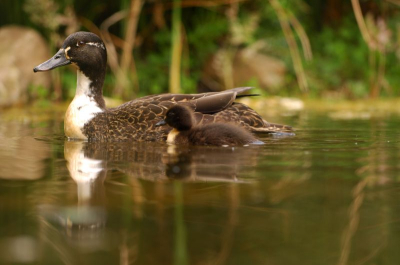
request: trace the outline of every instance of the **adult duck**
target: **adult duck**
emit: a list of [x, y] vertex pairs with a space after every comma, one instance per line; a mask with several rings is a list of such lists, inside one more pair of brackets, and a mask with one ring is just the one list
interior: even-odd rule
[[165, 140], [172, 127], [166, 126], [155, 126], [156, 123], [163, 119], [167, 110], [175, 104], [185, 104], [195, 111], [195, 119], [198, 124], [203, 124], [215, 122], [228, 122], [237, 124], [250, 131], [257, 132], [291, 132], [291, 126], [268, 123], [257, 113], [246, 105], [234, 102], [237, 97], [245, 96], [240, 94], [250, 89], [249, 87], [236, 88], [220, 92], [197, 94], [164, 94], [147, 96], [130, 101], [115, 108], [106, 108], [103, 96], [103, 85], [106, 73], [107, 53], [104, 43], [97, 35], [89, 32], [76, 32], [67, 37], [59, 51], [50, 59], [34, 68], [34, 72], [45, 71], [71, 64], [77, 68], [77, 83], [76, 94], [65, 115], [64, 126], [65, 135], [70, 139], [77, 139], [93, 141], [125, 141], [129, 140], [146, 141], [158, 141]]

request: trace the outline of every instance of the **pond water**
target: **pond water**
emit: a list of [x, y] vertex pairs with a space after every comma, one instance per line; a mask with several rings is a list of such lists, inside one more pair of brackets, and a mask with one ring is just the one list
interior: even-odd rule
[[303, 111], [289, 115], [275, 115], [269, 120], [292, 125], [297, 129], [295, 137], [259, 136], [266, 144], [262, 146], [228, 148], [220, 147], [177, 147], [156, 143], [101, 144], [65, 141], [63, 137], [62, 111], [25, 109], [2, 112], [0, 119], [0, 264], [282, 264], [397, 264], [400, 259], [400, 197], [399, 172], [400, 143], [399, 139], [400, 117], [396, 115], [385, 115], [379, 118], [356, 116], [351, 119], [344, 119], [326, 112]]

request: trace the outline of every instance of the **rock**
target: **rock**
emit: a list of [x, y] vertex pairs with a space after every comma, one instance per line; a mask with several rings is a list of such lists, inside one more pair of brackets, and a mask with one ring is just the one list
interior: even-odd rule
[[233, 74], [234, 86], [241, 86], [252, 79], [256, 79], [260, 87], [269, 90], [273, 90], [284, 85], [284, 77], [286, 73], [286, 68], [284, 62], [278, 59], [247, 48], [239, 51], [233, 63]]
[[206, 64], [198, 87], [199, 91], [218, 91], [234, 87], [238, 87], [247, 85], [254, 80], [259, 87], [273, 92], [275, 90], [283, 86], [286, 72], [286, 67], [283, 61], [273, 57], [264, 54], [259, 51], [259, 48], [255, 48], [251, 47], [240, 49], [234, 54], [232, 64], [230, 61], [231, 54], [224, 49], [220, 49]]
[[301, 99], [295, 98], [283, 97], [285, 98], [280, 98], [280, 106], [286, 109], [286, 110], [295, 111], [299, 111], [304, 109], [304, 103]]
[[28, 96], [28, 89], [31, 84], [34, 87], [41, 86], [47, 88], [51, 85], [50, 73], [43, 73], [39, 75], [34, 75], [33, 71], [33, 67], [47, 60], [51, 55], [45, 40], [35, 30], [17, 26], [6, 26], [0, 28], [0, 107], [5, 107], [27, 102]]

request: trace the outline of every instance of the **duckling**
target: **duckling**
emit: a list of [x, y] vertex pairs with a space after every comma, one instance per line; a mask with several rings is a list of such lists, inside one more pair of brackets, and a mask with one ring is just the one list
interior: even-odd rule
[[34, 72], [47, 71], [63, 66], [71, 64], [77, 68], [77, 82], [76, 93], [65, 114], [64, 127], [65, 136], [69, 139], [76, 139], [94, 141], [125, 141], [129, 140], [144, 141], [161, 141], [165, 140], [171, 128], [167, 126], [154, 126], [162, 118], [170, 107], [178, 103], [187, 105], [193, 109], [200, 124], [205, 124], [217, 122], [228, 122], [240, 125], [249, 131], [273, 133], [274, 132], [292, 132], [292, 128], [288, 126], [270, 123], [264, 120], [261, 116], [248, 106], [233, 101], [239, 97], [246, 96], [240, 94], [250, 89], [250, 87], [236, 88], [224, 91], [198, 94], [168, 94], [152, 95], [135, 99], [115, 108], [106, 108], [103, 96], [103, 85], [106, 73], [107, 55], [106, 47], [103, 42], [96, 34], [88, 32], [76, 32], [67, 37], [59, 51], [50, 59], [34, 68]]
[[181, 105], [175, 105], [169, 109], [166, 113], [165, 119], [157, 123], [156, 126], [159, 126], [167, 124], [173, 128], [169, 133], [167, 137], [167, 142], [172, 144], [193, 145], [231, 146], [254, 144], [265, 144], [254, 137], [251, 133], [236, 125], [218, 122], [201, 125], [196, 125], [192, 110], [185, 106]]

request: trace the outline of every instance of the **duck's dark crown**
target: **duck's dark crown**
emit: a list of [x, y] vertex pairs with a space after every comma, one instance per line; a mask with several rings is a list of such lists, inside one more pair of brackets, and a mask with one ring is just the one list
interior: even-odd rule
[[172, 107], [167, 111], [165, 120], [167, 124], [176, 129], [179, 131], [183, 131], [190, 130], [195, 124], [195, 120], [193, 116], [193, 111], [186, 107], [182, 105], [176, 105]]
[[94, 87], [101, 90], [102, 88], [106, 71], [107, 57], [107, 53], [106, 48], [102, 40], [96, 35], [92, 33], [88, 32], [78, 32], [70, 35], [64, 42], [61, 49], [64, 49], [66, 57], [73, 64], [86, 76], [92, 81], [91, 87]]

